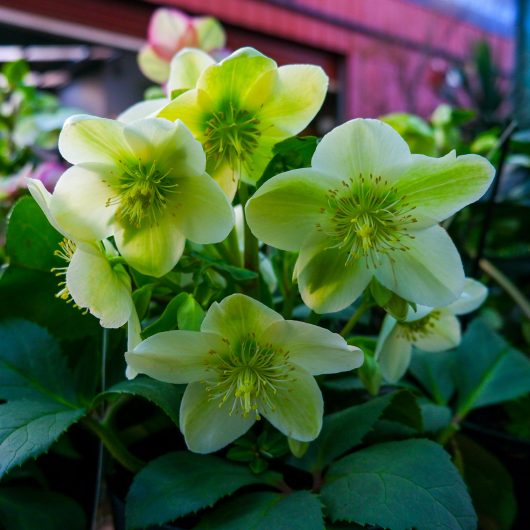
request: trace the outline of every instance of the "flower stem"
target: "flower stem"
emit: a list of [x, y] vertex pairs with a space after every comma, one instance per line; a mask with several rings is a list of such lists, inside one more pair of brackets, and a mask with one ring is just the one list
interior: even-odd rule
[[[251, 232], [247, 222], [245, 212], [244, 214], [244, 267], [259, 274], [259, 243], [257, 238]], [[249, 198], [249, 193], [248, 186], [244, 183], [240, 181], [239, 188], [239, 199], [244, 211], [245, 206]], [[248, 283], [249, 291], [256, 296], [259, 294], [259, 283], [257, 279]]]
[[371, 307], [370, 303], [364, 300], [363, 300], [359, 306], [354, 312], [340, 333], [341, 337], [345, 337], [348, 335], [367, 309]]
[[146, 463], [132, 455], [119, 439], [115, 432], [108, 427], [97, 421], [91, 417], [87, 416], [82, 421], [83, 425], [96, 435], [101, 441], [112, 456], [125, 468], [133, 473], [138, 472]]

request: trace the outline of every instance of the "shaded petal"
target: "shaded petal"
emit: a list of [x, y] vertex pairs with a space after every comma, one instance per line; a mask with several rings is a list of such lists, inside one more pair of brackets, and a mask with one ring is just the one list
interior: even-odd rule
[[321, 107], [327, 92], [328, 78], [322, 68], [312, 65], [286, 65], [278, 69], [271, 95], [258, 115], [264, 126], [270, 124], [277, 128], [281, 129], [285, 136], [294, 136], [305, 128], [315, 116]]
[[379, 282], [406, 300], [431, 307], [442, 307], [452, 302], [461, 294], [464, 284], [464, 272], [459, 254], [451, 239], [444, 229], [439, 226], [434, 226], [423, 230], [412, 232], [414, 239], [407, 239], [406, 243], [409, 248], [405, 251], [396, 251], [387, 259], [383, 260], [382, 265], [374, 271]]
[[307, 442], [314, 440], [320, 432], [322, 426], [323, 406], [323, 400], [321, 392], [313, 376], [297, 365], [293, 365], [293, 369], [290, 373], [291, 380], [282, 387], [278, 387], [276, 394], [269, 393], [268, 396], [272, 403], [273, 409], [265, 406], [259, 406], [259, 411], [274, 427], [287, 436], [296, 440]]
[[202, 49], [208, 51], [224, 47], [226, 42], [226, 37], [224, 29], [217, 19], [210, 17], [194, 17], [191, 23], [196, 32], [198, 40], [198, 46]]
[[194, 242], [201, 244], [217, 243], [225, 239], [234, 226], [234, 214], [231, 205], [220, 186], [209, 175], [205, 174], [200, 176], [178, 178], [178, 191], [180, 192], [175, 202], [179, 204], [172, 210], [171, 214], [184, 236]]
[[281, 315], [263, 304], [247, 296], [240, 294], [233, 294], [223, 299], [221, 303], [214, 302], [209, 309], [201, 325], [201, 331], [215, 333], [227, 339], [231, 342], [236, 343], [242, 338], [254, 333], [259, 338], [265, 329], [275, 322], [283, 320]]
[[226, 163], [219, 165], [212, 163], [207, 164], [207, 171], [222, 189], [229, 201], [232, 201], [237, 191], [239, 182], [239, 173]]
[[368, 284], [373, 274], [361, 260], [346, 265], [345, 253], [334, 248], [326, 248], [327, 239], [312, 238], [312, 240], [304, 243], [297, 262], [295, 272], [298, 278], [299, 290], [304, 303], [317, 313], [324, 313], [335, 312], [347, 307], [360, 296]]
[[180, 384], [194, 382], [208, 378], [209, 372], [207, 362], [211, 351], [222, 352], [226, 351], [226, 345], [218, 335], [193, 331], [178, 330], [158, 333], [149, 337], [136, 346], [133, 351], [128, 351], [125, 356], [128, 365], [136, 372], [145, 374], [153, 378], [167, 383]]
[[395, 184], [400, 195], [405, 195], [410, 206], [414, 207], [413, 216], [418, 219], [418, 223], [415, 227], [429, 226], [445, 219], [469, 204], [479, 199], [486, 191], [490, 185], [494, 176], [495, 169], [486, 158], [476, 155], [465, 155], [457, 157], [454, 151], [441, 158], [433, 158], [422, 155], [414, 155], [412, 162], [408, 167], [405, 172], [400, 175]]
[[68, 236], [58, 224], [55, 219], [50, 210], [52, 195], [46, 188], [41, 180], [32, 178], [26, 178], [25, 180], [28, 190], [43, 212], [51, 226], [67, 238]]
[[363, 363], [363, 352], [358, 348], [347, 344], [343, 337], [326, 329], [303, 322], [288, 320], [275, 322], [264, 332], [264, 338], [273, 345], [288, 352], [289, 361], [301, 367], [313, 375], [337, 373], [357, 368]]
[[185, 46], [193, 46], [195, 43], [195, 33], [191, 24], [191, 18], [184, 13], [176, 9], [164, 8], [158, 8], [153, 14], [149, 22], [148, 31], [148, 42], [158, 54], [165, 58], [170, 59], [176, 51]]
[[317, 147], [312, 160], [312, 165], [315, 169], [335, 174], [343, 178], [372, 174], [376, 176], [381, 176], [387, 180], [392, 180], [394, 172], [393, 167], [409, 163], [411, 159], [410, 150], [407, 144], [397, 132], [390, 126], [378, 120], [368, 119], [354, 119], [334, 129], [323, 137]]
[[209, 55], [202, 50], [187, 48], [175, 55], [171, 61], [169, 79], [167, 85], [167, 95], [171, 98], [173, 92], [195, 88], [197, 82], [200, 76], [205, 69], [210, 66], [216, 64], [215, 60]]
[[438, 310], [439, 316], [429, 322], [429, 327], [425, 334], [421, 334], [414, 341], [414, 345], [422, 350], [429, 352], [438, 352], [448, 350], [454, 348], [460, 344], [461, 338], [461, 329], [459, 321], [448, 309]]
[[93, 241], [102, 239], [112, 235], [112, 224], [117, 205], [109, 203], [116, 195], [113, 188], [117, 181], [117, 169], [111, 166], [100, 164], [84, 164], [71, 167], [62, 175], [56, 185], [50, 203], [50, 211], [58, 226], [62, 227], [77, 240]]
[[131, 283], [130, 278], [121, 264], [113, 268], [102, 250], [95, 245], [84, 244], [76, 248], [66, 272], [66, 282], [68, 290], [76, 304], [81, 308], [88, 308], [91, 313], [100, 320], [100, 326], [107, 328], [118, 328], [127, 322], [130, 316], [133, 304], [131, 294]]
[[168, 102], [168, 99], [164, 98], [158, 98], [139, 102], [131, 106], [119, 115], [118, 114], [117, 120], [123, 123], [128, 124], [138, 120], [150, 117], [154, 117]]
[[229, 414], [229, 409], [227, 405], [219, 407], [219, 400], [209, 400], [209, 396], [202, 383], [191, 383], [185, 390], [180, 409], [180, 427], [188, 447], [191, 451], [204, 454], [216, 451], [224, 447], [248, 431], [255, 421], [255, 414], [244, 417], [239, 414]]
[[218, 64], [211, 66], [204, 71], [197, 83], [197, 89], [205, 91], [213, 102], [231, 102], [238, 106], [245, 101], [247, 93], [251, 90], [254, 83], [264, 74], [277, 68], [276, 62], [265, 56], [253, 48], [247, 47], [237, 50]]
[[179, 120], [173, 122], [159, 118], [147, 118], [127, 125], [124, 130], [124, 134], [129, 144], [134, 151], [136, 159], [148, 164], [156, 162], [156, 169], [163, 173], [167, 172], [176, 177], [194, 175], [201, 175], [205, 172], [206, 158], [202, 146], [193, 136], [187, 127]]
[[465, 278], [464, 289], [459, 299], [458, 299], [447, 307], [453, 314], [460, 315], [469, 313], [475, 310], [484, 302], [488, 295], [488, 288], [481, 283], [471, 278]]
[[73, 164], [90, 163], [116, 164], [131, 158], [132, 154], [123, 134], [124, 124], [118, 121], [87, 115], [74, 115], [67, 119], [59, 136], [58, 145], [61, 155], [69, 162]]
[[406, 339], [400, 331], [400, 327], [391, 316], [385, 317], [386, 329], [383, 325], [382, 336], [378, 341], [376, 353], [382, 375], [386, 381], [393, 383], [397, 382], [405, 373], [410, 363], [412, 350], [412, 346], [409, 340]]
[[337, 180], [324, 173], [308, 168], [303, 168], [290, 171], [277, 175], [263, 184], [249, 200], [245, 209], [249, 226], [255, 236], [266, 243], [283, 250], [298, 251], [309, 234], [316, 232], [317, 224], [322, 221], [321, 209], [327, 207], [327, 191], [337, 185]]
[[410, 306], [408, 306], [407, 314], [404, 320], [406, 322], [411, 322], [416, 321], [426, 316], [433, 311], [432, 307], [417, 304], [415, 309]]
[[199, 101], [199, 92], [195, 89], [186, 92], [177, 97], [170, 102], [158, 113], [158, 117], [173, 121], [180, 119], [190, 130], [196, 139], [202, 141], [204, 130], [206, 126], [206, 121], [209, 115], [208, 110], [204, 108]]
[[185, 238], [175, 225], [174, 221], [168, 213], [155, 224], [146, 221], [140, 228], [127, 225], [118, 225], [115, 230], [115, 239], [118, 249], [129, 265], [144, 274], [160, 278], [174, 267], [182, 255], [185, 244]]
[[167, 60], [160, 57], [150, 45], [146, 45], [139, 51], [137, 58], [139, 68], [144, 75], [152, 81], [161, 84], [168, 80], [170, 72], [170, 68], [169, 57]]

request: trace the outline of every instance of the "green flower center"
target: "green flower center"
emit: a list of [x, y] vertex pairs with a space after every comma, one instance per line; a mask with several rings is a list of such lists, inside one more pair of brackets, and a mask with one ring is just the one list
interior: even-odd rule
[[317, 229], [324, 231], [333, 241], [331, 248], [343, 249], [347, 254], [346, 264], [362, 258], [366, 258], [366, 265], [376, 268], [380, 265], [382, 256], [389, 256], [392, 260], [391, 252], [409, 250], [406, 242], [415, 237], [408, 233], [409, 226], [418, 221], [410, 214], [413, 209], [406, 201], [406, 196], [399, 194], [397, 189], [381, 177], [371, 175], [367, 176], [362, 175], [342, 182], [342, 188], [328, 190], [328, 207], [321, 210], [327, 217], [323, 223], [317, 225]]
[[107, 199], [107, 205], [118, 203], [119, 205], [115, 216], [119, 221], [128, 223], [138, 229], [146, 219], [153, 225], [167, 206], [168, 198], [172, 195], [178, 193], [177, 189], [178, 185], [170, 171], [163, 172], [158, 169], [154, 160], [150, 165], [143, 165], [139, 162], [137, 166], [127, 166], [120, 178], [116, 190], [118, 196]]
[[419, 320], [408, 322], [399, 322], [399, 328], [400, 332], [404, 338], [410, 342], [414, 342], [420, 338], [423, 338], [431, 334], [437, 321], [438, 321], [442, 313], [438, 310], [434, 310]]
[[233, 170], [248, 160], [258, 144], [258, 139], [261, 133], [258, 127], [261, 122], [251, 113], [243, 109], [237, 109], [230, 102], [225, 110], [212, 113], [206, 123], [204, 147], [208, 160], [214, 161], [216, 167], [225, 161]]
[[272, 397], [276, 394], [278, 389], [290, 381], [290, 374], [293, 368], [288, 359], [288, 352], [268, 344], [263, 345], [258, 343], [253, 335], [245, 338], [234, 348], [230, 346], [228, 354], [220, 354], [214, 351], [210, 352], [211, 356], [208, 362], [208, 367], [215, 373], [215, 380], [204, 381], [210, 400], [218, 400], [220, 408], [227, 402], [231, 403], [230, 414], [238, 413], [246, 417], [253, 411], [260, 420], [259, 409], [264, 409], [274, 410], [274, 403]]

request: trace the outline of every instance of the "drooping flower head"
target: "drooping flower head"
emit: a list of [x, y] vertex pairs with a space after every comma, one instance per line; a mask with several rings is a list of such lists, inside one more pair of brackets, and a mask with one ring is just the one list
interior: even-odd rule
[[464, 290], [459, 298], [448, 306], [437, 308], [418, 306], [415, 311], [410, 308], [407, 317], [404, 321], [398, 321], [389, 315], [386, 316], [377, 343], [375, 355], [378, 360], [383, 377], [390, 382], [397, 382], [406, 371], [410, 363], [413, 345], [427, 352], [439, 352], [454, 348], [460, 344], [461, 338], [461, 328], [460, 323], [456, 316], [466, 314], [475, 310], [483, 303], [487, 296], [487, 288], [479, 282], [470, 278], [466, 278]]
[[170, 61], [177, 52], [186, 47], [192, 47], [201, 49], [207, 52], [223, 48], [226, 40], [225, 32], [219, 22], [211, 17], [191, 17], [176, 9], [158, 8], [153, 14], [150, 20], [148, 30], [148, 44], [142, 48], [138, 56], [138, 63], [145, 76], [158, 83], [163, 83], [167, 81], [170, 71]]
[[126, 354], [127, 363], [134, 372], [146, 374], [161, 381], [180, 384], [189, 383], [183, 397], [180, 413], [180, 426], [191, 451], [205, 453], [218, 450], [245, 433], [253, 424], [263, 416], [288, 437], [301, 441], [310, 441], [318, 436], [322, 424], [323, 406], [322, 395], [313, 376], [318, 374], [335, 373], [350, 370], [362, 365], [363, 355], [358, 348], [347, 345], [343, 338], [322, 328], [301, 322], [285, 320], [276, 312], [247, 296], [235, 294], [211, 306], [201, 326], [201, 332], [183, 331], [168, 331], [148, 338]]
[[183, 92], [160, 111], [159, 116], [172, 120], [181, 119], [204, 146], [207, 157], [207, 170], [221, 185], [229, 197], [233, 197], [239, 180], [252, 184], [257, 182], [272, 157], [272, 148], [278, 142], [303, 130], [320, 109], [327, 90], [327, 77], [320, 67], [309, 65], [289, 65], [278, 68], [276, 63], [253, 48], [242, 48], [217, 64], [198, 50], [186, 50], [184, 55], [174, 57], [170, 82], [174, 88], [189, 88], [190, 81], [195, 81], [194, 88]]
[[59, 139], [59, 148], [64, 158], [74, 165], [60, 177], [50, 203], [50, 211], [59, 224], [67, 228], [76, 241], [97, 241], [113, 235], [119, 252], [130, 265], [142, 273], [159, 277], [171, 270], [180, 258], [187, 238], [197, 243], [213, 243], [225, 239], [233, 225], [233, 211], [222, 190], [205, 172], [205, 156], [201, 146], [182, 123], [153, 118], [140, 120], [127, 124], [112, 120], [80, 115], [67, 119]]
[[464, 274], [459, 254], [447, 233], [438, 223], [480, 197], [487, 190], [495, 171], [487, 159], [474, 155], [456, 156], [453, 152], [441, 158], [412, 155], [405, 141], [389, 126], [377, 120], [356, 119], [339, 126], [325, 136], [317, 147], [312, 160], [312, 167], [290, 171], [276, 176], [265, 183], [248, 202], [246, 209], [248, 224], [256, 237], [280, 249], [300, 252], [295, 269], [302, 298], [307, 305], [318, 313], [338, 311], [346, 307], [359, 297], [374, 276], [382, 285], [405, 300], [432, 307], [446, 306], [460, 296], [464, 286]]
[[46, 189], [41, 180], [27, 178], [26, 183], [31, 194], [38, 204], [50, 223], [64, 238], [56, 252], [57, 256], [65, 262], [65, 266], [54, 269], [60, 279], [60, 290], [56, 295], [67, 302], [72, 301], [78, 308], [85, 308], [100, 320], [101, 326], [109, 328], [120, 327], [127, 322], [137, 318], [135, 312], [131, 294], [131, 279], [121, 263], [112, 263], [112, 259], [119, 254], [109, 241], [96, 242], [80, 241], [74, 240], [72, 235], [59, 224], [49, 209], [53, 197]]

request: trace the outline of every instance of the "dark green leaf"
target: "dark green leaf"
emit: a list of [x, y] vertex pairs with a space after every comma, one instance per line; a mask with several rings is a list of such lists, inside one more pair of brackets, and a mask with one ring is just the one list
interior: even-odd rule
[[44, 214], [32, 197], [24, 197], [17, 202], [12, 211], [9, 220], [7, 231], [7, 242], [6, 249], [11, 265], [16, 265], [34, 270], [49, 272], [54, 267], [60, 267], [66, 264], [53, 254], [59, 248], [59, 243], [63, 238], [49, 223]]
[[237, 498], [231, 499], [202, 519], [195, 530], [325, 530], [320, 502], [316, 496], [307, 491], [298, 491], [286, 496], [278, 493], [268, 492], [251, 493]]
[[212, 455], [200, 455], [188, 452], [169, 453], [151, 462], [136, 475], [127, 497], [126, 512], [127, 529], [131, 530], [144, 528], [150, 525], [161, 524], [197, 511], [202, 508], [211, 506], [220, 499], [247, 485], [260, 483], [260, 478], [252, 474], [248, 468], [228, 462]]
[[153, 323], [145, 328], [142, 332], [142, 337], [145, 339], [157, 333], [170, 330], [175, 330], [178, 326], [178, 311], [181, 305], [187, 298], [188, 294], [183, 292], [174, 297], [168, 304], [159, 318]]
[[395, 530], [445, 530], [449, 529], [476, 530], [477, 521], [469, 495], [458, 472], [441, 446], [426, 440], [407, 440], [376, 445], [347, 456], [331, 466], [322, 491], [322, 499], [332, 521], [344, 520], [364, 524], [372, 524]]
[[184, 330], [199, 331], [205, 315], [204, 311], [200, 305], [191, 294], [187, 294], [180, 305], [177, 311], [177, 320], [179, 329]]
[[0, 522], [4, 530], [82, 530], [86, 528], [85, 514], [79, 505], [74, 500], [54, 492], [37, 490], [24, 487], [5, 487], [0, 489]]
[[179, 412], [180, 404], [185, 385], [177, 385], [161, 382], [146, 376], [139, 376], [134, 379], [120, 382], [95, 398], [94, 406], [102, 400], [116, 394], [139, 396], [148, 400], [161, 408], [172, 420], [178, 427], [179, 423]]
[[481, 524], [480, 528], [490, 528], [494, 530], [510, 530], [516, 515], [517, 509], [514, 493], [512, 478], [506, 469], [495, 456], [470, 439], [461, 435], [457, 435], [456, 442], [464, 465], [464, 477], [470, 491], [471, 496]]
[[66, 360], [61, 354], [57, 341], [44, 329], [35, 324], [22, 320], [5, 320], [0, 323], [0, 392], [0, 398], [8, 400], [27, 398], [33, 400], [38, 400], [44, 398], [54, 400], [69, 406], [77, 402], [75, 389], [72, 383], [72, 376], [66, 364]]
[[139, 288], [134, 291], [132, 295], [136, 310], [139, 317], [141, 321], [145, 316], [149, 307], [150, 302], [154, 284], [145, 284]]
[[416, 407], [413, 396], [407, 392], [397, 392], [373, 399], [363, 404], [348, 408], [324, 417], [323, 427], [319, 436], [311, 445], [303, 458], [293, 463], [298, 467], [312, 471], [324, 469], [329, 463], [361, 443], [363, 439], [372, 429], [375, 423], [382, 417], [385, 411], [395, 400], [399, 408]]
[[476, 319], [471, 324], [455, 354], [455, 367], [454, 376], [459, 394], [458, 407], [458, 413], [462, 415], [475, 408], [499, 403], [521, 396], [530, 392], [530, 360], [523, 354], [511, 346], [480, 319]]
[[423, 426], [424, 432], [435, 434], [450, 424], [452, 417], [452, 412], [450, 408], [446, 406], [433, 404], [429, 403], [421, 404], [421, 409], [423, 421]]
[[424, 352], [414, 348], [411, 364], [409, 369], [412, 374], [439, 405], [444, 405], [448, 403], [455, 391], [455, 387], [452, 374], [454, 359], [454, 352], [450, 351], [440, 352]]
[[29, 458], [38, 456], [47, 450], [56, 439], [70, 426], [85, 414], [85, 410], [80, 408], [74, 409], [52, 401], [43, 401], [19, 400], [0, 405], [0, 477], [13, 467], [21, 464]]

